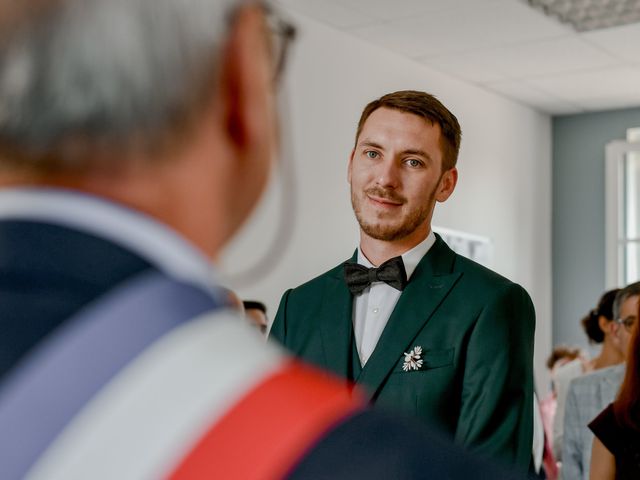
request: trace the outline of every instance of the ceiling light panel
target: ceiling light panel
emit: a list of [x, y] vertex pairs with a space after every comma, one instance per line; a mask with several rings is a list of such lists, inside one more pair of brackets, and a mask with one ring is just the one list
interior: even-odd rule
[[640, 22], [640, 0], [524, 0], [531, 6], [564, 23], [572, 25], [575, 30], [579, 32], [603, 29]]

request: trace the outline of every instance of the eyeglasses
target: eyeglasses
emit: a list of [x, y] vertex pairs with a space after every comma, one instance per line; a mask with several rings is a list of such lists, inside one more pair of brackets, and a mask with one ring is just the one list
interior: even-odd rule
[[[295, 37], [296, 29], [293, 25], [282, 18], [271, 5], [265, 2], [259, 2], [258, 5], [262, 10], [264, 15], [266, 26], [268, 29], [269, 43], [268, 47], [271, 58], [271, 77], [274, 84], [277, 84], [284, 70], [289, 47]], [[238, 12], [238, 8], [231, 10], [228, 18], [229, 24], [233, 23]]]
[[634, 326], [637, 322], [637, 318], [634, 314], [628, 317], [615, 319], [614, 322], [618, 324], [623, 325], [628, 332], [631, 332]]
[[296, 35], [296, 30], [295, 26], [280, 17], [277, 13], [269, 4], [263, 3], [262, 7], [264, 11], [266, 23], [269, 29], [270, 37], [270, 47], [272, 59], [272, 80], [277, 84], [285, 68], [286, 61], [289, 48]]

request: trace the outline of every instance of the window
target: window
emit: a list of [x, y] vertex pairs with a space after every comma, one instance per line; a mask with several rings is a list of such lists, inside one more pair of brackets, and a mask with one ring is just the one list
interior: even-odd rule
[[640, 129], [629, 129], [626, 141], [617, 140], [608, 144], [606, 150], [606, 185], [605, 189], [606, 201], [605, 211], [606, 221], [606, 276], [607, 288], [612, 288], [628, 284], [640, 280]]

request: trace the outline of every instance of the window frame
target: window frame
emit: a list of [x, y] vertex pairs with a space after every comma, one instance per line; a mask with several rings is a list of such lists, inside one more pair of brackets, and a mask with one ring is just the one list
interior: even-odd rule
[[625, 170], [624, 165], [628, 154], [635, 152], [640, 156], [640, 142], [630, 142], [626, 140], [614, 140], [606, 145], [605, 154], [605, 267], [606, 271], [605, 280], [607, 289], [619, 287], [628, 283], [625, 277], [626, 267], [626, 246], [630, 244], [640, 244], [640, 238], [630, 239], [625, 232], [625, 197], [626, 187], [624, 174]]

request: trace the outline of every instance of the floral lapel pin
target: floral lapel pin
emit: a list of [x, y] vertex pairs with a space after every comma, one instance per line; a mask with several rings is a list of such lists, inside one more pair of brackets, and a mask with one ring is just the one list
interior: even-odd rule
[[404, 356], [403, 371], [407, 372], [411, 370], [417, 370], [421, 369], [423, 365], [422, 352], [422, 346], [416, 346], [407, 353], [405, 351]]

